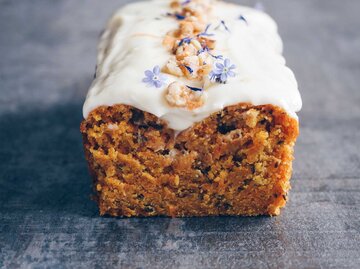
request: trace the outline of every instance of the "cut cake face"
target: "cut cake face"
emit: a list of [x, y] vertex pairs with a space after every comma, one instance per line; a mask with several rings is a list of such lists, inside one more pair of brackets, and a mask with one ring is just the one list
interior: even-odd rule
[[108, 214], [114, 216], [153, 216], [157, 215], [174, 216], [245, 215], [277, 215], [286, 202], [290, 179], [293, 148], [298, 132], [298, 122], [282, 110], [273, 106], [253, 106], [246, 104], [239, 104], [213, 114], [175, 137], [173, 130], [168, 128], [166, 123], [155, 116], [132, 107], [123, 105], [97, 108], [81, 125], [86, 155], [94, 182], [94, 187], [101, 214]]

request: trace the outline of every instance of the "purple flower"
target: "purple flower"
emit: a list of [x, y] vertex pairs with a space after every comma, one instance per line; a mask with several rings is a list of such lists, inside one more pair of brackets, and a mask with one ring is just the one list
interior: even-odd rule
[[155, 66], [153, 69], [153, 71], [149, 70], [147, 70], [144, 72], [146, 77], [144, 78], [143, 78], [142, 82], [146, 83], [149, 87], [153, 87], [154, 86], [157, 88], [159, 88], [163, 86], [166, 79], [166, 77], [162, 74], [160, 72], [160, 68], [159, 66]]
[[236, 67], [233, 63], [232, 65], [229, 59], [225, 59], [223, 63], [215, 63], [215, 66], [213, 70], [209, 73], [210, 80], [215, 81], [219, 83], [226, 83], [229, 77], [235, 77], [236, 74], [232, 70], [236, 68]]

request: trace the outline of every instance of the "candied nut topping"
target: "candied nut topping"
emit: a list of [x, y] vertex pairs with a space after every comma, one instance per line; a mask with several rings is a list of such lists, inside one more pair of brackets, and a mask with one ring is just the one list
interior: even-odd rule
[[172, 56], [174, 57], [170, 58], [164, 68], [164, 72], [180, 77], [183, 76], [183, 72], [182, 70], [178, 65], [175, 56]]
[[[174, 16], [180, 20], [178, 29], [167, 33], [163, 41], [163, 45], [174, 54], [168, 61], [163, 68], [163, 72], [179, 77], [184, 77], [189, 80], [203, 81], [210, 73], [214, 62], [210, 50], [215, 48], [216, 41], [210, 38], [213, 34], [208, 32], [210, 25], [205, 24], [204, 14], [208, 14], [211, 9], [211, 1], [205, 0], [192, 0], [190, 1], [172, 1], [170, 5], [174, 12]], [[166, 99], [171, 106], [184, 107], [188, 109], [193, 109], [203, 105], [202, 93], [194, 91], [180, 83], [173, 83], [168, 86], [166, 95]]]
[[168, 86], [165, 97], [169, 105], [177, 107], [182, 107], [186, 108], [190, 110], [195, 109], [201, 106], [204, 102], [204, 98], [205, 96], [203, 92], [193, 90], [187, 86], [179, 82], [173, 82]]
[[[166, 34], [163, 40], [163, 45], [172, 55], [163, 67], [156, 66], [151, 70], [145, 70], [143, 82], [151, 87], [162, 88], [167, 85], [166, 100], [171, 106], [182, 107], [191, 110], [199, 107], [204, 104], [204, 95], [202, 92], [206, 87], [212, 83], [226, 83], [229, 77], [234, 77], [236, 73], [232, 70], [237, 67], [221, 55], [214, 55], [212, 51], [216, 48], [216, 40], [212, 37], [215, 35], [212, 31], [220, 28], [230, 32], [224, 20], [221, 20], [219, 25], [214, 27], [207, 23], [208, 19], [206, 14], [210, 14], [212, 0], [179, 0], [170, 2], [171, 11], [166, 16], [170, 16], [179, 21], [178, 28], [170, 31]], [[169, 84], [164, 81], [168, 78], [159, 71], [187, 80], [196, 81], [196, 84], [202, 84], [201, 88], [193, 88], [179, 83], [181, 82]]]

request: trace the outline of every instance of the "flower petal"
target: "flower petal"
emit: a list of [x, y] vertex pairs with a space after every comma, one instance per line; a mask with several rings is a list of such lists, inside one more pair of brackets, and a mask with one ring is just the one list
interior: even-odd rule
[[222, 70], [224, 67], [224, 65], [220, 63], [216, 63], [215, 65], [217, 68]]
[[156, 88], [160, 88], [162, 85], [163, 84], [162, 81], [158, 80], [156, 80], [155, 79], [154, 84]]
[[229, 67], [230, 65], [230, 61], [227, 57], [227, 59], [225, 59], [224, 64], [225, 67]]
[[147, 83], [153, 82], [152, 81], [152, 79], [148, 77], [145, 78], [144, 79], [143, 77], [142, 82]]
[[229, 71], [228, 70], [227, 75], [231, 77], [235, 77], [236, 73], [235, 75], [235, 72], [231, 71]]
[[237, 66], [233, 64], [229, 67], [230, 71], [231, 69], [235, 69], [236, 67]]
[[153, 72], [149, 70], [147, 70], [143, 73], [145, 73], [145, 76], [151, 78], [153, 76]]
[[221, 75], [223, 73], [223, 69], [219, 70], [220, 69], [214, 69], [213, 71], [215, 75]]
[[212, 70], [209, 74], [210, 81], [211, 80], [215, 80], [217, 76]]
[[155, 75], [159, 75], [160, 71], [160, 67], [159, 66], [155, 66], [153, 69], [154, 76]]
[[222, 82], [226, 82], [227, 80], [227, 74], [226, 73], [222, 73], [220, 77], [220, 79]]

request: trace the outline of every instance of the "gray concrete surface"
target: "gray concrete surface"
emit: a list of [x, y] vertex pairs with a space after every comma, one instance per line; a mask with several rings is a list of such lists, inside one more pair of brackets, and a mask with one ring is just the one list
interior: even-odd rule
[[[297, 145], [290, 201], [280, 217], [237, 218], [233, 217], [170, 219], [166, 218], [128, 219], [102, 218], [98, 216], [95, 204], [90, 201], [90, 180], [83, 155], [79, 130], [82, 103], [94, 71], [97, 38], [108, 16], [125, 1], [67, 0], [52, 1], [44, 0], [23, 1], [17, 0], [0, 0], [0, 267], [5, 268], [270, 268], [360, 268], [360, 33], [360, 2], [356, 0], [279, 0], [265, 1], [266, 8], [276, 19], [285, 44], [285, 54], [289, 66], [296, 72], [305, 105], [301, 113], [301, 135]], [[253, 5], [252, 1], [240, 1]]]

